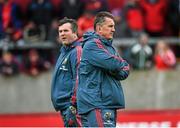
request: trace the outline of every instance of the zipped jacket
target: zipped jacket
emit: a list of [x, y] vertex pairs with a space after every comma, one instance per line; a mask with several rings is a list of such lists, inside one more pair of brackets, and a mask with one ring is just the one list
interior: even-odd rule
[[125, 106], [124, 96], [122, 87], [120, 81], [125, 79], [128, 77], [129, 71], [129, 64], [123, 59], [119, 56], [117, 54], [115, 50], [112, 46], [112, 40], [108, 40], [100, 36], [94, 32], [89, 32], [83, 35], [84, 40], [82, 56], [79, 69], [79, 82], [77, 94], [77, 102], [78, 112], [79, 114], [83, 114], [88, 112], [93, 109], [98, 108], [110, 108], [115, 109], [124, 108]]
[[52, 79], [51, 98], [53, 104], [55, 109], [58, 111], [58, 110], [62, 110], [65, 109], [71, 105], [77, 104], [76, 103], [76, 89], [78, 85], [78, 78], [77, 74], [78, 70], [77, 71], [80, 62], [80, 58], [82, 50], [82, 47], [81, 47], [79, 42], [78, 41], [74, 41], [70, 46], [62, 46], [61, 51], [61, 53], [56, 63], [55, 70], [54, 68], [54, 73]]

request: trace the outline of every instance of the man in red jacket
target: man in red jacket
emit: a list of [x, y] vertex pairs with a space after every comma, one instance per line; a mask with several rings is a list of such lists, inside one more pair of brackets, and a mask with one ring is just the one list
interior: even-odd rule
[[163, 34], [165, 23], [166, 6], [166, 0], [142, 0], [140, 1], [141, 3], [141, 7], [143, 8], [144, 12], [145, 28], [149, 35], [152, 36], [162, 36]]

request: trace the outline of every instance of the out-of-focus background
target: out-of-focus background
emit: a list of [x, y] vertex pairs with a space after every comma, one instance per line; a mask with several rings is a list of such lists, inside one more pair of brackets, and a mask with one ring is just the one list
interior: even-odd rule
[[59, 115], [52, 106], [50, 96], [52, 71], [58, 55], [61, 45], [58, 38], [58, 21], [64, 17], [72, 18], [76, 19], [79, 27], [78, 32], [80, 38], [85, 32], [93, 30], [93, 26], [94, 16], [100, 11], [109, 11], [114, 15], [116, 24], [113, 45], [122, 57], [128, 61], [131, 66], [130, 76], [126, 80], [122, 81], [126, 102], [126, 109], [118, 112], [118, 118], [117, 127], [165, 127], [180, 127], [180, 98], [179, 94], [180, 86], [180, 33], [180, 17], [179, 0], [0, 0], [0, 126], [63, 126]]

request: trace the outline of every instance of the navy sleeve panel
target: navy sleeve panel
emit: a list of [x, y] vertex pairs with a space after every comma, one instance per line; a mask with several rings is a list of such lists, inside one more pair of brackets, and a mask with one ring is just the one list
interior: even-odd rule
[[71, 102], [74, 106], [76, 103], [76, 93], [79, 82], [78, 74], [78, 70], [80, 62], [81, 54], [82, 54], [82, 50], [81, 46], [76, 46], [75, 50], [72, 52], [71, 57], [71, 63], [73, 75], [73, 84], [74, 84], [72, 92]]
[[77, 69], [76, 71], [77, 67], [77, 54], [76, 49], [72, 49], [74, 50], [71, 52], [70, 58], [70, 62], [71, 68], [73, 79], [74, 81], [76, 78], [76, 76], [77, 72], [76, 74]]
[[71, 62], [70, 60], [71, 64], [71, 68], [72, 72], [73, 80], [76, 80], [78, 67], [80, 63], [81, 53], [82, 55], [82, 50], [81, 46], [76, 46], [76, 49], [75, 47], [71, 53], [70, 58]]
[[128, 77], [129, 73], [129, 67], [127, 66], [125, 66], [123, 70], [117, 71], [110, 71], [109, 74], [117, 80], [124, 80]]
[[[121, 78], [121, 80], [123, 75], [127, 75], [128, 75], [129, 65], [126, 61], [119, 57], [112, 54], [106, 49], [104, 47], [101, 42], [97, 39], [93, 40], [92, 40], [85, 45], [83, 49], [86, 49], [84, 50], [83, 50], [83, 54], [85, 54], [87, 58], [88, 62], [95, 66], [102, 68], [107, 71], [117, 71], [119, 75]], [[125, 78], [127, 76], [123, 77]]]

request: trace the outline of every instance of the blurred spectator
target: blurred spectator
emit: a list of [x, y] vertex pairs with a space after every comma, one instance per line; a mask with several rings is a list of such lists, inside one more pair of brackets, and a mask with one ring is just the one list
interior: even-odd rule
[[118, 38], [127, 36], [127, 31], [126, 33], [127, 28], [125, 22], [122, 22], [122, 11], [118, 8], [112, 10], [112, 15], [114, 16], [115, 24], [115, 28], [116, 32], [115, 30], [113, 37], [114, 35], [114, 38]]
[[155, 65], [158, 70], [165, 70], [174, 68], [176, 63], [176, 59], [174, 54], [173, 52], [165, 41], [161, 40], [159, 40], [156, 45], [155, 50], [154, 61], [155, 59]]
[[61, 0], [51, 0], [52, 5], [53, 3], [53, 7], [54, 7], [56, 12], [58, 12], [60, 3], [63, 1]]
[[62, 0], [61, 4], [60, 2], [59, 10], [60, 8], [59, 13], [60, 18], [64, 18], [65, 17], [70, 18], [77, 19], [81, 16], [84, 11], [84, 2], [81, 2], [81, 0]]
[[44, 61], [40, 56], [37, 50], [33, 49], [32, 48], [29, 52], [27, 57], [25, 57], [24, 69], [26, 73], [30, 75], [35, 76], [39, 75], [40, 73], [49, 69], [50, 69], [51, 65], [48, 61]]
[[56, 48], [54, 49], [45, 50], [41, 51], [41, 55], [43, 56], [45, 60], [48, 60], [51, 64], [55, 64], [56, 61], [58, 56], [59, 50], [60, 49], [62, 45], [59, 39], [59, 35], [58, 31], [59, 21], [58, 19], [54, 19], [52, 22], [51, 27], [49, 31], [48, 37], [48, 41], [51, 41], [49, 42], [55, 44]]
[[12, 54], [13, 53], [8, 52], [4, 52], [2, 55], [2, 60], [0, 62], [0, 73], [5, 76], [10, 76], [15, 75], [19, 73], [19, 66], [17, 62]]
[[169, 0], [168, 3], [167, 19], [168, 23], [169, 23], [172, 35], [172, 36], [176, 36], [177, 37], [179, 33], [180, 27], [180, 14], [179, 9], [180, 3], [179, 3], [180, 1], [178, 0]]
[[109, 8], [112, 12], [113, 9], [119, 8], [122, 9], [122, 7], [123, 7], [126, 0], [107, 0]]
[[52, 42], [53, 43], [59, 44], [60, 40], [59, 42], [58, 29], [58, 25], [59, 23], [57, 19], [54, 19], [51, 24], [51, 26], [49, 30], [48, 36], [48, 40]]
[[25, 14], [26, 13], [28, 4], [33, 0], [13, 0], [20, 8], [23, 14]]
[[31, 21], [25, 26], [23, 36], [25, 41], [30, 42], [38, 42], [44, 40], [45, 40], [45, 35], [44, 31], [45, 33], [44, 27], [37, 27], [37, 25], [33, 22]]
[[128, 0], [123, 9], [123, 19], [126, 24], [128, 29], [127, 32], [129, 32], [127, 36], [134, 37], [138, 37], [144, 30], [144, 25], [143, 14], [140, 6], [139, 5], [139, 0]]
[[132, 46], [131, 48], [126, 51], [125, 56], [128, 61], [134, 69], [147, 69], [151, 67], [152, 65], [152, 50], [150, 46], [148, 44], [149, 39], [147, 35], [143, 33], [143, 34], [140, 35], [138, 43]]
[[145, 21], [145, 28], [149, 35], [152, 36], [163, 36], [164, 29], [165, 25], [165, 18], [167, 10], [167, 1], [165, 0], [140, 0], [141, 6], [143, 9]]
[[96, 15], [98, 12], [103, 11], [109, 11], [109, 8], [107, 0], [86, 0], [86, 5], [85, 6], [87, 10], [93, 10], [94, 15]]
[[17, 5], [17, 4], [14, 3], [13, 0], [0, 0], [0, 39], [8, 37], [11, 39], [9, 40], [15, 41], [15, 42], [21, 39], [22, 39], [22, 26], [21, 15], [22, 17], [20, 9]]
[[94, 15], [92, 11], [93, 10], [85, 10], [84, 14], [79, 18], [77, 22], [78, 26], [78, 35], [81, 37], [85, 32], [89, 31], [93, 31], [94, 19], [95, 16]]
[[39, 29], [43, 28], [44, 27], [46, 37], [45, 35], [46, 39], [47, 37], [47, 36], [49, 28], [50, 25], [54, 16], [54, 11], [53, 6], [49, 0], [32, 0], [32, 1], [28, 6], [28, 10], [27, 15], [29, 19], [29, 21], [31, 21], [35, 23], [36, 27], [40, 27]]

